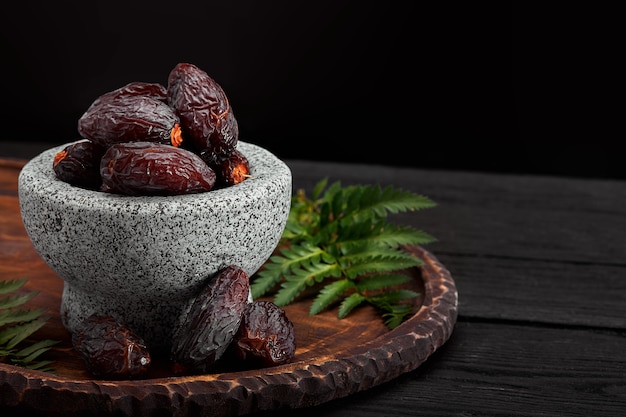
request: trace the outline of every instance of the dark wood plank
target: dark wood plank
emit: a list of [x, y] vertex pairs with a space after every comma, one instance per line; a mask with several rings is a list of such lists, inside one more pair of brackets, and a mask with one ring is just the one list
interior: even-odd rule
[[478, 256], [441, 253], [438, 258], [446, 264], [455, 278], [459, 292], [459, 313], [462, 317], [505, 320], [577, 326], [585, 326], [626, 330], [626, 268], [622, 266], [571, 263], [546, 260], [516, 259], [493, 256]]
[[[515, 325], [507, 325], [460, 321], [448, 343], [431, 357], [424, 366], [399, 378], [365, 392], [317, 406], [296, 411], [299, 417], [325, 417], [432, 416], [544, 416], [617, 417], [626, 413], [626, 339], [621, 332]], [[292, 416], [293, 412], [258, 413], [255, 417], [275, 417]]]
[[343, 184], [372, 184], [391, 185], [428, 196], [437, 202], [440, 206], [417, 213], [401, 214], [397, 220], [422, 228], [441, 240], [430, 248], [436, 252], [512, 257], [571, 262], [585, 262], [626, 266], [626, 245], [624, 239], [626, 230], [626, 182], [613, 180], [577, 180], [565, 178], [515, 175], [490, 175], [479, 173], [442, 171], [332, 163], [315, 163], [304, 161], [287, 161], [293, 173], [294, 188], [310, 189], [319, 180], [328, 176], [331, 180], [341, 180]]

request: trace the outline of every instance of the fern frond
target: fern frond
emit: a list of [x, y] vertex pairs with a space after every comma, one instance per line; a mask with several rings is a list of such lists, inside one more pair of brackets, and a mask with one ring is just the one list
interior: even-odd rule
[[19, 279], [17, 280], [0, 281], [0, 294], [5, 294], [0, 300], [0, 356], [2, 361], [18, 366], [50, 372], [54, 371], [49, 366], [52, 361], [44, 360], [38, 360], [40, 356], [59, 341], [45, 340], [37, 342], [25, 347], [17, 347], [30, 336], [46, 324], [48, 317], [43, 314], [47, 311], [43, 308], [31, 309], [23, 306], [39, 292], [33, 291], [20, 295], [12, 294], [24, 286], [28, 279]]
[[328, 264], [322, 263], [320, 264], [311, 264], [307, 265], [303, 264], [300, 269], [292, 270], [292, 274], [284, 277], [285, 281], [281, 284], [281, 288], [277, 292], [273, 302], [279, 306], [283, 306], [289, 304], [296, 298], [308, 287], [320, 282], [324, 279], [330, 277], [337, 277], [341, 276], [341, 270], [337, 264]]
[[348, 277], [353, 279], [358, 276], [371, 273], [388, 272], [397, 270], [406, 269], [422, 265], [423, 263], [419, 258], [409, 255], [398, 253], [397, 256], [392, 257], [390, 256], [366, 259], [368, 258], [363, 259], [360, 263], [344, 268], [344, 272]]
[[379, 274], [367, 276], [362, 279], [357, 283], [357, 287], [360, 292], [372, 291], [392, 287], [410, 282], [413, 278], [409, 275], [405, 274], [397, 274], [390, 273], [386, 274]]
[[[314, 195], [316, 191], [318, 196], [314, 198], [320, 203], [328, 202], [332, 201], [337, 193], [342, 191], [343, 188], [340, 181], [336, 181], [329, 185], [328, 187], [320, 187], [321, 184], [327, 183], [327, 179], [322, 179], [314, 189]], [[323, 189], [326, 188], [325, 191], [323, 195], [322, 193]]]
[[20, 365], [28, 369], [42, 371], [42, 372], [55, 373], [54, 368], [47, 365], [53, 364], [53, 360], [45, 360], [43, 361], [34, 362], [28, 363], [24, 363]]
[[334, 302], [338, 300], [347, 290], [355, 288], [355, 284], [350, 280], [346, 279], [342, 279], [333, 282], [323, 287], [314, 299], [310, 309], [310, 315], [315, 315], [324, 310]]
[[319, 262], [326, 254], [322, 248], [306, 242], [296, 245], [291, 245], [290, 247], [282, 249], [281, 252], [283, 258], [282, 262], [283, 268], [292, 270], [298, 268], [299, 265], [314, 263]]
[[345, 318], [350, 312], [360, 305], [367, 301], [365, 297], [359, 293], [353, 293], [344, 299], [340, 305], [338, 311], [338, 318], [341, 319]]
[[386, 325], [391, 328], [397, 327], [404, 319], [408, 315], [413, 312], [413, 304], [403, 303], [401, 302], [418, 297], [419, 294], [410, 290], [394, 290], [396, 291], [391, 291], [371, 297], [367, 297], [367, 301], [383, 312], [382, 315]]
[[415, 258], [412, 255], [396, 248], [382, 245], [376, 241], [369, 241], [359, 244], [347, 245], [341, 244], [341, 264], [352, 264], [361, 262], [364, 260], [368, 260], [384, 258]]
[[349, 205], [345, 204], [343, 207], [351, 210], [343, 213], [344, 222], [354, 221], [356, 219], [367, 218], [371, 217], [384, 218], [390, 213], [394, 214], [402, 212], [420, 210], [436, 206], [436, 203], [427, 197], [398, 189], [388, 186], [383, 189], [380, 185], [357, 185], [345, 188], [341, 197], [348, 201], [352, 201], [353, 193], [358, 204], [354, 203]]
[[34, 344], [15, 353], [12, 359], [12, 362], [17, 365], [32, 369], [42, 370], [50, 372], [53, 369], [47, 366], [53, 362], [49, 360], [37, 361], [41, 355], [49, 351], [51, 347], [59, 343], [58, 341], [48, 340], [43, 340]]
[[0, 309], [9, 309], [14, 308], [20, 306], [24, 304], [37, 295], [38, 291], [34, 291], [21, 295], [16, 295], [14, 296], [8, 295], [4, 297], [0, 298]]
[[[326, 187], [328, 183], [328, 178], [323, 178], [322, 180], [318, 181], [318, 183], [314, 186], [312, 194], [312, 198], [314, 201], [320, 199], [324, 190]], [[336, 183], [333, 185], [333, 189], [334, 188], [340, 187], [340, 183]]]
[[405, 304], [395, 304], [397, 305], [388, 306], [383, 313], [382, 316], [386, 325], [392, 329], [400, 325], [407, 316], [412, 313], [412, 306]]
[[390, 306], [404, 300], [415, 298], [420, 295], [416, 292], [411, 290], [402, 289], [388, 292], [367, 298], [369, 302], [381, 308], [385, 307]]
[[38, 309], [29, 309], [7, 310], [0, 313], [0, 327], [1, 327], [10, 323], [14, 323], [25, 322], [33, 320], [45, 313], [47, 310], [43, 308]]
[[380, 243], [393, 247], [415, 245], [422, 245], [434, 242], [438, 239], [423, 231], [413, 228], [409, 226], [387, 223], [376, 236], [376, 240]]
[[14, 354], [19, 358], [23, 358], [27, 362], [34, 360], [36, 358], [56, 344], [61, 343], [58, 341], [50, 340], [42, 340], [27, 347], [22, 349]]
[[[404, 312], [403, 300], [418, 296], [413, 292], [397, 291], [393, 288], [413, 278], [394, 272], [420, 266], [424, 263], [420, 258], [405, 251], [404, 246], [421, 245], [435, 241], [434, 236], [408, 226], [395, 225], [385, 220], [387, 215], [433, 207], [438, 205], [427, 197], [388, 186], [383, 188], [379, 185], [356, 185], [344, 187], [338, 181], [330, 184], [325, 177], [314, 186], [312, 200], [300, 189], [291, 199], [291, 208], [285, 229], [276, 252], [257, 273], [250, 287], [254, 299], [278, 288], [273, 301], [280, 306], [289, 304], [301, 295], [307, 288], [332, 277], [334, 281], [321, 287], [310, 308], [311, 315], [319, 313], [341, 298], [346, 292], [352, 292], [340, 302], [338, 315], [341, 319], [363, 303], [371, 304], [387, 314], [386, 322], [395, 325]], [[377, 298], [365, 296], [369, 290], [388, 297]]]
[[35, 320], [17, 325], [6, 327], [0, 330], [0, 346], [4, 346], [8, 350], [13, 348], [23, 340], [42, 327], [46, 323], [47, 319], [45, 318], [39, 318]]
[[338, 243], [366, 241], [376, 239], [379, 234], [384, 230], [385, 224], [383, 220], [369, 218], [363, 219], [355, 219], [351, 222], [347, 223], [336, 222], [332, 224], [336, 232], [336, 239], [333, 240]]
[[274, 265], [266, 264], [262, 270], [256, 274], [255, 278], [250, 284], [250, 289], [252, 298], [256, 299], [263, 296], [272, 290], [280, 282], [282, 278], [282, 274], [274, 274], [273, 271], [280, 271], [280, 267], [274, 269]]
[[304, 239], [305, 237], [310, 235], [308, 228], [294, 221], [288, 221], [283, 232], [282, 238], [286, 241], [294, 241]]
[[[15, 280], [8, 280], [0, 281], [0, 294], [6, 294], [14, 292], [21, 288], [27, 281], [27, 279], [17, 279]], [[0, 308], [2, 308], [1, 305]]]
[[253, 298], [261, 297], [273, 288], [286, 276], [290, 275], [294, 270], [298, 270], [302, 265], [309, 264], [314, 264], [318, 262], [322, 259], [333, 262], [323, 250], [311, 244], [305, 242], [299, 245], [293, 245], [289, 247], [285, 247], [280, 250], [281, 255], [277, 255], [271, 256], [256, 275], [256, 279], [251, 283], [250, 287], [251, 293]]

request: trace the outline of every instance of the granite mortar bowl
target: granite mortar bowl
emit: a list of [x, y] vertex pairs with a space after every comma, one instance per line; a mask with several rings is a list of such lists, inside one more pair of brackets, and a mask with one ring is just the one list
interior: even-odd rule
[[249, 159], [251, 177], [236, 185], [203, 193], [172, 196], [126, 196], [79, 188], [57, 179], [52, 168], [54, 155], [68, 144], [49, 149], [29, 161], [20, 172], [18, 181], [19, 201], [22, 220], [32, 244], [41, 257], [64, 282], [60, 312], [64, 325], [71, 333], [80, 321], [93, 313], [109, 314], [131, 327], [154, 349], [167, 349], [171, 344], [173, 331], [178, 326], [198, 291], [221, 269], [230, 264], [237, 264], [251, 277], [272, 254], [283, 232], [290, 209], [292, 186], [291, 172], [287, 165], [263, 147], [240, 141], [237, 148]]

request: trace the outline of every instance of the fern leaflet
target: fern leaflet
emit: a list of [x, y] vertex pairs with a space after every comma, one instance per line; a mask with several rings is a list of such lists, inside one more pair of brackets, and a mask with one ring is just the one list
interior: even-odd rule
[[[397, 271], [421, 266], [423, 261], [402, 249], [408, 245], [421, 245], [436, 241], [434, 237], [423, 231], [404, 225], [397, 225], [386, 220], [389, 214], [419, 210], [435, 207], [436, 203], [427, 197], [388, 186], [383, 188], [379, 185], [355, 185], [344, 187], [338, 182], [329, 183], [326, 177], [313, 187], [312, 198], [308, 198], [303, 190], [298, 190], [291, 200], [291, 208], [285, 229], [275, 253], [257, 273], [251, 285], [253, 298], [257, 298], [274, 291], [274, 302], [280, 306], [288, 305], [302, 295], [306, 289], [329, 279], [333, 281], [322, 285], [310, 308], [310, 315], [318, 314], [339, 301], [338, 317], [343, 318], [355, 308], [363, 304], [370, 304], [381, 310], [384, 320], [390, 327], [394, 327], [412, 310], [405, 307], [407, 298], [414, 298], [419, 295], [412, 291], [397, 289], [412, 279]], [[378, 292], [372, 296], [371, 291]]]
[[26, 343], [27, 338], [44, 326], [48, 319], [45, 315], [46, 309], [31, 309], [23, 306], [39, 293], [35, 290], [21, 294], [14, 294], [27, 283], [26, 279], [0, 281], [0, 294], [4, 295], [0, 300], [0, 361], [5, 361], [14, 365], [49, 372], [54, 371], [49, 366], [52, 361], [44, 360], [38, 358], [59, 341], [47, 340], [42, 340], [21, 348], [21, 344]]

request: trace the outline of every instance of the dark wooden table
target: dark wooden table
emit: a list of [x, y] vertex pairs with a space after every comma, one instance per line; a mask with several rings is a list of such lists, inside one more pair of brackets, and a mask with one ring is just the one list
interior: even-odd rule
[[259, 413], [258, 416], [360, 416], [612, 416], [626, 415], [626, 181], [600, 180], [444, 171], [288, 160], [293, 173], [294, 187], [309, 190], [320, 179], [340, 180], [342, 184], [373, 184], [390, 185], [429, 196], [438, 203], [438, 207], [416, 213], [397, 215], [396, 221], [416, 226], [437, 237], [439, 241], [426, 246], [450, 271], [457, 285], [459, 299], [458, 318], [451, 338], [418, 368], [382, 385], [310, 408]]

